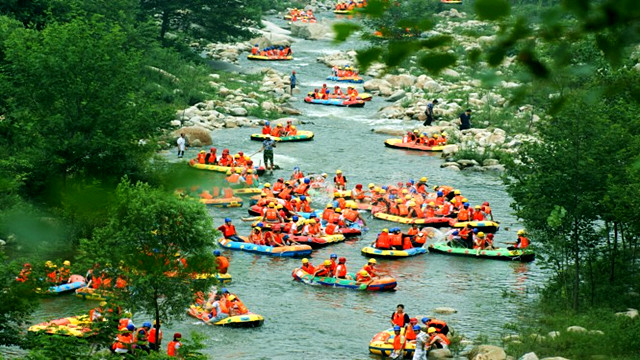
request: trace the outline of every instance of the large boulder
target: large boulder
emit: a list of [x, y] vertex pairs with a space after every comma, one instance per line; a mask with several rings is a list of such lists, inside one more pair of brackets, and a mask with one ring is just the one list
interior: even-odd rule
[[639, 316], [638, 310], [637, 309], [629, 308], [628, 309], [626, 312], [620, 312], [616, 313], [616, 316], [626, 316], [633, 319]]
[[229, 113], [234, 116], [245, 116], [249, 113], [248, 112], [245, 108], [239, 107], [234, 107], [229, 110]]
[[333, 32], [331, 28], [328, 24], [322, 23], [311, 23], [293, 22], [291, 25], [291, 31], [292, 35], [305, 39], [310, 40], [319, 40], [323, 39], [328, 40], [333, 38]]
[[504, 350], [498, 346], [488, 345], [480, 345], [473, 347], [467, 356], [469, 360], [506, 360], [507, 356]]
[[442, 151], [442, 157], [449, 157], [459, 151], [459, 146], [455, 144], [448, 144], [450, 145], [445, 145]]
[[450, 307], [438, 307], [434, 309], [433, 312], [439, 314], [453, 314], [459, 312], [455, 309]]
[[375, 91], [380, 90], [380, 87], [384, 87], [391, 88], [392, 86], [388, 81], [381, 79], [373, 79], [366, 81], [363, 85], [364, 89], [367, 91]]
[[428, 359], [443, 359], [452, 358], [453, 356], [450, 350], [448, 349], [433, 349], [435, 350], [430, 350], [428, 354]]
[[398, 90], [396, 91], [385, 100], [389, 102], [394, 102], [403, 98], [407, 95], [406, 94], [404, 90]]
[[300, 110], [288, 107], [284, 107], [284, 106], [280, 108], [280, 112], [284, 114], [291, 115], [301, 115], [302, 113]]
[[587, 329], [583, 327], [579, 326], [570, 326], [565, 330], [568, 332], [583, 333], [587, 332]]
[[518, 360], [539, 360], [538, 356], [533, 352], [529, 352], [520, 357]]
[[406, 74], [402, 74], [398, 75], [388, 75], [384, 77], [384, 80], [388, 81], [393, 87], [397, 88], [410, 87], [415, 83], [416, 79], [414, 76]]
[[422, 87], [423, 90], [433, 93], [437, 93], [443, 91], [443, 87], [437, 82], [433, 80], [427, 80], [429, 81], [425, 81]]
[[187, 139], [189, 144], [190, 144], [197, 139], [203, 147], [204, 146], [210, 145], [213, 143], [212, 139], [211, 134], [208, 130], [202, 127], [196, 126], [192, 126], [190, 127], [184, 127], [180, 129], [174, 131], [170, 134], [177, 139], [181, 133], [184, 133]]

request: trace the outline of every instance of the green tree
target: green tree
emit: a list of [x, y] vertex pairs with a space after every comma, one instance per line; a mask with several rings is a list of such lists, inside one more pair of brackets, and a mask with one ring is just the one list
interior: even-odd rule
[[261, 17], [261, 2], [256, 0], [143, 0], [140, 3], [144, 13], [151, 17], [158, 16], [160, 20], [159, 39], [166, 44], [167, 40], [166, 33], [171, 32], [177, 32], [184, 37], [191, 39], [204, 39], [212, 41], [228, 41], [250, 37], [252, 33], [246, 28], [258, 25]]
[[[107, 225], [96, 229], [93, 239], [82, 239], [79, 250], [84, 264], [90, 266], [97, 262], [104, 264], [112, 264], [109, 271], [112, 276], [125, 278], [129, 284], [130, 292], [120, 294], [119, 302], [126, 308], [151, 314], [158, 323], [184, 316], [185, 310], [194, 300], [194, 294], [198, 291], [206, 291], [215, 282], [215, 278], [195, 279], [194, 274], [215, 274], [215, 259], [211, 250], [216, 232], [213, 228], [211, 219], [201, 204], [190, 200], [179, 199], [141, 183], [131, 184], [126, 178], [118, 186], [108, 208]], [[179, 259], [185, 259], [186, 267]]]
[[5, 346], [18, 345], [22, 344], [24, 336], [20, 327], [24, 324], [32, 310], [35, 306], [36, 300], [33, 295], [33, 282], [31, 279], [24, 283], [16, 281], [16, 277], [20, 271], [20, 267], [15, 263], [8, 263], [5, 254], [0, 252], [0, 292], [2, 295], [2, 301], [0, 301], [0, 345]]
[[3, 44], [7, 63], [3, 68], [2, 89], [7, 90], [6, 111], [0, 134], [11, 148], [24, 148], [25, 143], [15, 142], [30, 136], [30, 146], [18, 153], [30, 166], [31, 173], [26, 181], [30, 188], [46, 179], [65, 180], [70, 176], [100, 177], [106, 179], [139, 172], [155, 149], [152, 140], [171, 115], [166, 111], [157, 109], [140, 89], [140, 84], [144, 82], [140, 54], [127, 46], [126, 39], [119, 26], [95, 18], [89, 21], [75, 20], [65, 24], [51, 25], [41, 32], [26, 29], [12, 32]]

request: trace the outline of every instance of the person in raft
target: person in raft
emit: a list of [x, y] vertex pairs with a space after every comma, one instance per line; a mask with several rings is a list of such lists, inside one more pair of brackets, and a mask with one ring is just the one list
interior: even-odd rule
[[242, 242], [244, 241], [242, 239], [238, 237], [235, 227], [232, 223], [231, 219], [227, 217], [226, 219], [225, 217], [225, 222], [226, 223], [219, 227], [218, 226], [218, 230], [221, 231], [224, 237], [233, 241]]
[[512, 244], [514, 246], [511, 246], [507, 247], [508, 250], [525, 249], [528, 247], [530, 242], [528, 238], [525, 236], [526, 234], [525, 230], [522, 229], [517, 232], [518, 237], [516, 241], [514, 242], [508, 242], [508, 244]]

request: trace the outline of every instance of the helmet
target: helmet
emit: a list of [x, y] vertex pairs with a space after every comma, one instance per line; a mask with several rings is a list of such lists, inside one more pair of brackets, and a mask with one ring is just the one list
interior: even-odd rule
[[446, 132], [442, 132], [441, 136], [442, 135], [443, 136], [447, 136], [447, 133]]
[[55, 268], [57, 266], [55, 265], [50, 261], [46, 261], [45, 263], [45, 267], [51, 268]]
[[323, 264], [326, 266], [327, 266], [331, 265], [331, 261], [329, 260], [325, 260]]
[[401, 331], [401, 327], [397, 325], [395, 325], [393, 329], [395, 331]]
[[270, 208], [275, 208], [275, 203], [271, 202], [268, 204], [269, 209]]
[[336, 214], [337, 213], [341, 213], [342, 211], [342, 209], [338, 207], [338, 208], [335, 209]]
[[479, 229], [475, 228], [474, 227], [473, 232], [474, 234], [478, 234], [479, 233]]
[[468, 204], [468, 199], [466, 198], [462, 198], [463, 203], [464, 202], [467, 202]]
[[413, 326], [413, 330], [415, 331], [419, 331], [421, 327], [419, 326], [421, 325], [417, 325], [417, 324]]
[[437, 194], [438, 197], [442, 197], [444, 194], [442, 191], [438, 191]]
[[292, 217], [293, 222], [294, 221], [298, 221], [299, 219], [299, 217], [295, 215]]
[[334, 253], [333, 252], [330, 256], [330, 258], [337, 258], [337, 255]]
[[304, 182], [305, 184], [309, 184], [311, 182], [309, 178], [304, 178]]
[[177, 338], [182, 338], [182, 337], [181, 333], [174, 333], [174, 336], [172, 337]]
[[128, 324], [127, 326], [127, 330], [129, 331], [133, 331], [135, 330], [135, 326], [132, 324]]
[[306, 199], [306, 196], [302, 195], [301, 197], [300, 195], [300, 200], [303, 201], [307, 200]]
[[217, 256], [221, 255], [221, 252], [218, 250], [214, 250], [213, 254]]
[[311, 224], [316, 224], [316, 220], [312, 218], [308, 220]]
[[412, 199], [411, 195], [407, 194], [404, 198], [407, 200], [408, 200]]
[[27, 267], [29, 267], [30, 269], [31, 265], [30, 263], [26, 263], [22, 266]]
[[374, 185], [376, 184], [370, 183], [368, 184], [368, 188], [372, 188], [376, 186]]
[[390, 231], [386, 228], [385, 228], [381, 231], [384, 232], [388, 233]]
[[449, 201], [453, 204], [455, 204], [457, 202], [455, 198], [454, 198]]
[[481, 204], [484, 206], [489, 206], [489, 202], [486, 201]]
[[460, 190], [456, 189], [454, 191], [454, 195], [460, 195], [461, 194]]
[[236, 296], [234, 295], [230, 295], [228, 299], [230, 301], [232, 301], [236, 299]]
[[433, 207], [435, 207], [435, 203], [434, 202], [430, 202], [429, 201], [428, 206]]
[[336, 169], [336, 174], [342, 174], [342, 171], [338, 169], [337, 171]]
[[304, 258], [300, 261], [304, 264], [305, 264], [309, 262], [310, 261], [306, 258]]
[[229, 153], [229, 149], [228, 148], [224, 148], [226, 149], [223, 149], [223, 153]]
[[293, 130], [297, 129], [295, 125], [293, 125], [292, 124], [291, 129], [295, 129]]
[[227, 217], [224, 219], [225, 223], [230, 222], [232, 222], [231, 218]]
[[361, 184], [356, 184], [355, 188], [360, 189], [364, 186]]
[[368, 272], [366, 270], [362, 270], [358, 273], [361, 275], [368, 275]]
[[265, 182], [264, 187], [268, 188], [272, 186], [271, 185], [270, 183], [266, 183]]
[[427, 317], [424, 317], [420, 320], [423, 321], [421, 322], [425, 324], [429, 322], [431, 319]]
[[326, 206], [326, 208], [333, 208], [333, 204], [332, 203], [328, 203]]
[[201, 150], [200, 153], [206, 153], [206, 151], [205, 150]]
[[309, 219], [305, 221], [305, 224], [312, 224], [313, 223], [311, 219]]
[[521, 229], [517, 231], [517, 235], [524, 235], [525, 233], [526, 232], [522, 229]]
[[463, 205], [466, 209], [467, 208], [469, 207], [469, 203], [468, 202], [464, 202]]
[[419, 133], [419, 130], [418, 129], [414, 129], [413, 132], [414, 133]]
[[283, 126], [280, 122], [279, 124], [278, 122], [277, 127], [282, 127]]
[[427, 177], [421, 177], [420, 180], [420, 182], [427, 182], [428, 181]]
[[435, 333], [437, 331], [436, 328], [432, 327], [429, 327], [427, 331], [428, 334]]
[[402, 194], [408, 194], [408, 189], [404, 189], [403, 187], [402, 192]]
[[353, 201], [350, 205], [351, 208], [353, 209], [357, 209], [358, 207], [358, 205], [354, 202]]
[[239, 154], [235, 154], [233, 157], [237, 159], [241, 157], [240, 156]]
[[378, 262], [374, 259], [372, 258], [370, 259], [369, 259], [368, 263], [371, 264], [375, 264]]
[[64, 264], [62, 265], [69, 266], [71, 265], [70, 261], [66, 260], [62, 263]]
[[344, 257], [340, 257], [338, 260], [339, 263], [346, 263], [346, 258]]
[[264, 226], [264, 225], [262, 222], [258, 222], [256, 225], [256, 227], [261, 228], [265, 227]]
[[403, 202], [402, 199], [398, 198], [399, 199], [396, 199], [397, 204], [398, 203], [402, 203]]
[[146, 327], [150, 328], [152, 325], [150, 322], [144, 322], [142, 326], [142, 327]]
[[477, 205], [473, 208], [477, 209], [481, 209], [481, 206], [479, 205]]
[[383, 190], [380, 190], [381, 195], [382, 194], [386, 194], [386, 190], [385, 189], [381, 189]]
[[433, 136], [434, 138], [438, 138], [440, 136], [438, 134], [434, 134]]
[[292, 120], [287, 120], [287, 122], [286, 120], [287, 124], [291, 124], [292, 122]]
[[407, 206], [411, 207], [416, 206], [416, 202], [414, 200], [410, 200], [407, 204]]
[[269, 121], [265, 121], [265, 125], [268, 126], [270, 125], [270, 122]]
[[484, 238], [485, 237], [485, 233], [483, 232], [478, 232], [477, 236], [480, 238]]
[[453, 231], [452, 235], [456, 236], [459, 235], [459, 231], [455, 230], [456, 231]]

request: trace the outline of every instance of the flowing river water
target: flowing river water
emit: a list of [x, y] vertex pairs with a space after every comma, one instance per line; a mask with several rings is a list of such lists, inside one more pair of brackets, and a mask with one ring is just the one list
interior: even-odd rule
[[[389, 327], [389, 317], [397, 304], [404, 303], [409, 316], [428, 315], [444, 319], [459, 333], [472, 340], [480, 336], [498, 339], [504, 331], [503, 325], [530, 316], [527, 307], [535, 297], [535, 289], [545, 278], [541, 268], [534, 263], [525, 264], [428, 254], [394, 261], [379, 260], [379, 269], [396, 277], [398, 284], [396, 292], [371, 293], [304, 285], [292, 280], [291, 271], [300, 264], [299, 260], [225, 251], [231, 262], [230, 271], [234, 281], [227, 287], [239, 296], [251, 311], [265, 316], [264, 326], [253, 329], [209, 328], [189, 317], [164, 325], [165, 342], [175, 330], [187, 334], [195, 330], [206, 335], [206, 352], [217, 358], [236, 359], [290, 359], [295, 358], [332, 359], [353, 359], [376, 358], [368, 353], [367, 346], [373, 335]], [[298, 129], [314, 131], [315, 139], [310, 142], [277, 144], [275, 161], [282, 169], [264, 177], [263, 181], [274, 182], [277, 177], [289, 177], [294, 166], [300, 166], [305, 173], [327, 172], [330, 178], [337, 168], [343, 170], [351, 187], [357, 183], [390, 184], [428, 176], [430, 185], [445, 184], [459, 188], [472, 204], [490, 201], [495, 218], [503, 224], [495, 237], [498, 244], [514, 240], [519, 225], [510, 208], [511, 201], [499, 177], [488, 173], [458, 172], [439, 168], [443, 160], [437, 155], [384, 148], [383, 141], [390, 136], [371, 133], [375, 126], [402, 127], [402, 121], [377, 119], [376, 111], [387, 102], [377, 97], [360, 109], [342, 108], [303, 104], [302, 94], [322, 85], [330, 69], [315, 60], [320, 55], [357, 46], [354, 40], [337, 45], [329, 41], [298, 40], [293, 46], [295, 60], [281, 63], [254, 63], [242, 58], [240, 66], [247, 71], [267, 65], [286, 73], [296, 69], [301, 90], [294, 105], [303, 111]], [[346, 257], [350, 272], [359, 269], [368, 259], [360, 254], [360, 249], [370, 243], [381, 229], [395, 225], [365, 216], [371, 231], [361, 237], [314, 251], [310, 261], [318, 265], [332, 253]], [[77, 314], [96, 306], [96, 302], [85, 302], [71, 295], [42, 300], [33, 322]], [[251, 133], [259, 132], [258, 128], [233, 128], [213, 131], [214, 146], [251, 154], [262, 145], [249, 139]], [[249, 234], [249, 223], [242, 223], [239, 218], [248, 216], [246, 202], [243, 208], [209, 210], [217, 228], [227, 216], [233, 219], [240, 235]], [[173, 164], [175, 172], [196, 182], [207, 183], [224, 175], [189, 169], [184, 160]], [[457, 314], [437, 315], [431, 310], [443, 306], [456, 308]], [[315, 208], [323, 207], [328, 199], [315, 196], [313, 204]], [[151, 318], [140, 313], [134, 320], [137, 325]], [[188, 149], [188, 158], [194, 157], [199, 149]], [[164, 154], [175, 162], [175, 150]], [[282, 26], [284, 21], [269, 19]], [[256, 162], [262, 158], [259, 154], [253, 157]]]

